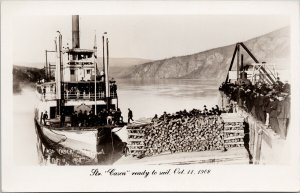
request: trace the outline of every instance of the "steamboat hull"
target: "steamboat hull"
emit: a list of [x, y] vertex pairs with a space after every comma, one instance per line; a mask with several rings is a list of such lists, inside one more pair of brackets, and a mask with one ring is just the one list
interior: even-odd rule
[[113, 162], [118, 157], [122, 155], [123, 143], [118, 136], [117, 136], [112, 132], [113, 126], [107, 126], [88, 128], [75, 127], [69, 128], [52, 129], [39, 123], [36, 119], [34, 119], [36, 132], [38, 139], [37, 149], [38, 149], [40, 164], [43, 165], [53, 164], [60, 165], [86, 165], [109, 164]]

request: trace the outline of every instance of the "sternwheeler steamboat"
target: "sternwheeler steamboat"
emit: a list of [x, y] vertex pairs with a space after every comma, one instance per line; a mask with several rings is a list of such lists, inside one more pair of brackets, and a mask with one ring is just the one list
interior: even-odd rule
[[[122, 149], [122, 142], [110, 130], [116, 127], [125, 125], [122, 120], [121, 112], [118, 106], [117, 86], [115, 80], [109, 80], [108, 71], [109, 54], [108, 47], [109, 43], [105, 32], [102, 37], [103, 47], [103, 70], [99, 70], [97, 64], [97, 54], [96, 35], [93, 49], [86, 49], [80, 48], [79, 19], [79, 15], [72, 15], [72, 48], [65, 48], [62, 44], [62, 35], [58, 30], [55, 39], [55, 49], [50, 51], [46, 49], [46, 65], [45, 69], [46, 79], [39, 82], [36, 86], [36, 93], [39, 99], [35, 109], [35, 116], [34, 120], [38, 137], [38, 144], [40, 163], [49, 164], [65, 165], [98, 164], [111, 162], [116, 153]], [[56, 61], [54, 65], [48, 64], [47, 57], [49, 53], [55, 54]]]

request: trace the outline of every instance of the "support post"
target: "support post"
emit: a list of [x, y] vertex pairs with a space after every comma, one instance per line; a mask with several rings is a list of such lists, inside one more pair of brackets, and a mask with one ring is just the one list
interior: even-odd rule
[[239, 78], [239, 76], [240, 72], [239, 74], [240, 63], [239, 65], [240, 61], [240, 47], [238, 42], [237, 47], [237, 82]]
[[97, 57], [97, 45], [96, 38], [96, 34], [95, 32], [94, 48], [94, 95], [95, 107], [94, 114], [97, 115], [97, 97], [96, 99], [97, 93], [97, 67], [96, 69], [97, 63], [96, 61]]
[[103, 59], [103, 73], [105, 70], [105, 38], [106, 37], [102, 36], [103, 50], [103, 57], [102, 55]]
[[236, 44], [234, 51], [230, 65], [228, 70], [226, 78], [225, 83], [227, 83], [229, 78], [229, 71], [231, 71], [235, 57], [237, 50], [237, 46]]
[[241, 54], [241, 68], [242, 72], [246, 71], [244, 69], [243, 58], [243, 54]]
[[45, 76], [48, 81], [48, 65], [47, 54], [47, 50], [45, 50], [45, 56], [46, 60], [45, 67]]
[[109, 61], [109, 42], [107, 37], [106, 39], [106, 58], [105, 73], [106, 93], [107, 105], [107, 109], [109, 109], [110, 101], [109, 102], [110, 98], [110, 94], [109, 81], [108, 69]]
[[62, 36], [58, 30], [58, 42], [56, 52], [57, 50], [57, 57], [56, 70], [56, 74], [55, 79], [56, 77], [56, 83], [57, 87], [56, 90], [57, 108], [57, 115], [60, 115], [60, 126], [63, 126], [64, 124], [64, 114], [63, 110], [64, 96], [64, 92], [63, 88], [64, 88], [62, 77], [63, 71], [62, 50]]

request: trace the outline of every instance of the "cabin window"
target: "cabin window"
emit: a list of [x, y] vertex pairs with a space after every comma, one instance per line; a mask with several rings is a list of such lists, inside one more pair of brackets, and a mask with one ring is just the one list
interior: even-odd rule
[[91, 73], [91, 70], [88, 70], [86, 71], [88, 75], [89, 74]]
[[71, 69], [70, 72], [71, 75], [74, 75], [75, 74], [75, 70], [73, 69]]

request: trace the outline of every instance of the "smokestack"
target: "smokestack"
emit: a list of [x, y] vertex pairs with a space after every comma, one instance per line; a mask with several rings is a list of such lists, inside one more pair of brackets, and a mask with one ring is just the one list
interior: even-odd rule
[[80, 44], [79, 31], [79, 15], [72, 15], [72, 48], [80, 48]]

